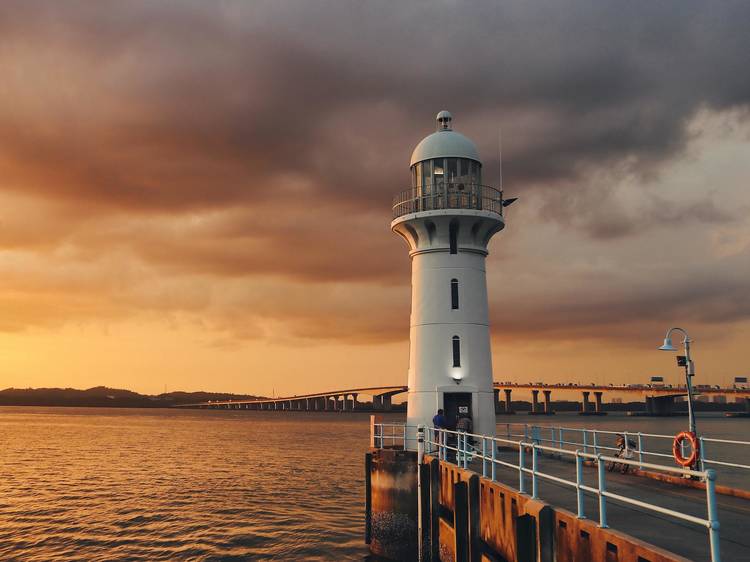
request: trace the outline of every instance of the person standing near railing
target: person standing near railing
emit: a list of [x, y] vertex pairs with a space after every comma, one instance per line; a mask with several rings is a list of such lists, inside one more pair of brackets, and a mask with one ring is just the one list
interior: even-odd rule
[[[437, 413], [432, 420], [434, 429], [441, 430], [447, 429], [447, 420], [444, 414], [444, 409], [438, 409]], [[436, 441], [438, 448], [443, 444], [444, 433], [437, 431], [435, 433]]]
[[[459, 419], [456, 424], [456, 430], [460, 432], [464, 433], [473, 434], [473, 422], [471, 418], [467, 415], [462, 415]], [[466, 441], [469, 445], [473, 446], [475, 442], [473, 437], [466, 437], [467, 441]]]

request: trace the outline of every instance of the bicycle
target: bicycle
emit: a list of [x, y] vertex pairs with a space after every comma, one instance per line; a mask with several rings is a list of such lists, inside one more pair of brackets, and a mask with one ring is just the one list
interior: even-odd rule
[[[636, 447], [636, 443], [628, 439], [626, 447], [625, 439], [623, 435], [618, 434], [616, 444], [619, 449], [613, 456], [616, 458], [622, 458], [628, 460], [633, 459], [633, 451]], [[615, 461], [608, 461], [605, 466], [606, 469], [611, 472], [615, 470], [619, 466], [620, 473], [626, 474], [630, 471], [631, 465], [627, 463], [622, 463]]]

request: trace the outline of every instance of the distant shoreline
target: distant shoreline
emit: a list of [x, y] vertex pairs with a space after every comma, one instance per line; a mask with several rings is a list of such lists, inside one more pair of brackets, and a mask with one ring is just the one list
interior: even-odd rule
[[57, 388], [18, 389], [14, 388], [8, 388], [0, 391], [0, 406], [81, 407], [155, 408], [169, 408], [177, 405], [211, 401], [244, 400], [263, 398], [259, 396], [239, 394], [207, 392], [203, 391], [189, 392], [178, 391], [153, 395], [148, 395], [122, 389], [116, 389], [100, 386], [87, 389]]

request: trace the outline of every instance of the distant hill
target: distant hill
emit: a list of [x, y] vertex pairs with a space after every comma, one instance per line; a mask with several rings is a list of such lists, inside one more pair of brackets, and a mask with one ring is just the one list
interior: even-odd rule
[[169, 407], [174, 405], [217, 400], [248, 399], [259, 398], [255, 396], [224, 393], [202, 392], [184, 392], [180, 391], [164, 393], [157, 395], [143, 395], [132, 391], [99, 386], [83, 390], [68, 388], [52, 388], [22, 389], [10, 388], [0, 391], [0, 406], [6, 405], [27, 406], [63, 406], [126, 407]]

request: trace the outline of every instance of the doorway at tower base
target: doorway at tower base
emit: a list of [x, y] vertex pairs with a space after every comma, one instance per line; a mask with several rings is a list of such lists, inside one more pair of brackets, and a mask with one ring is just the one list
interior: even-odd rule
[[424, 425], [427, 429], [433, 427], [433, 418], [439, 409], [443, 409], [448, 425], [448, 429], [454, 429], [459, 418], [467, 416], [472, 420], [472, 433], [481, 435], [496, 436], [496, 424], [493, 392], [480, 392], [467, 385], [455, 385], [448, 387], [441, 387], [436, 391], [408, 392], [407, 419], [407, 426], [412, 430], [412, 434], [407, 435], [406, 449], [411, 450], [417, 450], [416, 429], [419, 425]]

